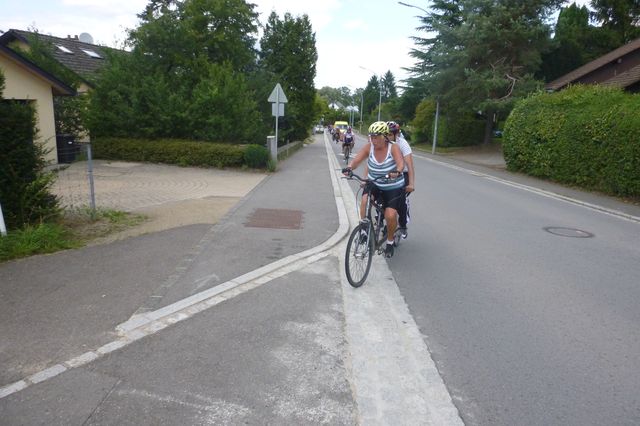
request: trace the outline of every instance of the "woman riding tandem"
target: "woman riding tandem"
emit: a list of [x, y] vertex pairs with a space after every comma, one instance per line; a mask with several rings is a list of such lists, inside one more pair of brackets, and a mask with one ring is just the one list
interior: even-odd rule
[[[394, 244], [393, 240], [397, 225], [397, 216], [404, 198], [404, 177], [402, 172], [404, 168], [404, 159], [398, 146], [390, 142], [388, 136], [390, 131], [386, 122], [379, 121], [371, 124], [368, 131], [370, 143], [362, 148], [344, 171], [344, 175], [350, 175], [351, 170], [355, 169], [367, 158], [368, 180], [388, 176], [390, 180], [375, 181], [376, 189], [373, 196], [383, 200], [385, 221], [387, 225], [387, 240], [385, 248], [385, 256], [389, 258], [394, 254]], [[362, 216], [365, 210], [363, 206], [368, 200], [363, 198], [360, 211]]]

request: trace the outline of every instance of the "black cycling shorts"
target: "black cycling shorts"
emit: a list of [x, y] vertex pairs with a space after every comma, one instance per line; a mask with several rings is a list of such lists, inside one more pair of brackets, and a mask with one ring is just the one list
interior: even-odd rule
[[405, 192], [404, 187], [385, 191], [381, 190], [377, 187], [375, 187], [372, 192], [374, 198], [382, 200], [384, 208], [392, 208], [396, 210], [396, 211], [400, 211], [402, 203], [405, 203], [404, 192]]

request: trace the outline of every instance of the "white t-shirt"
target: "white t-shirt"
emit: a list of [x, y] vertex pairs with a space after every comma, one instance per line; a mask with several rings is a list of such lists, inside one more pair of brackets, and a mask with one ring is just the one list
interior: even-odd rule
[[[408, 155], [412, 154], [412, 150], [409, 144], [404, 137], [400, 131], [396, 136], [395, 144], [396, 143], [397, 144], [401, 151], [403, 157], [406, 157]], [[408, 171], [408, 167], [405, 160], [404, 169], [403, 171], [407, 172]]]

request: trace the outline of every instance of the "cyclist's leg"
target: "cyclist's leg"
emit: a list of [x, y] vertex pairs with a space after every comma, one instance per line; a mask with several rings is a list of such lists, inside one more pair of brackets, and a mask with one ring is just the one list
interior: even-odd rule
[[392, 242], [394, 237], [398, 222], [397, 220], [398, 214], [397, 210], [391, 207], [387, 207], [385, 210], [385, 219], [387, 226], [387, 243]]
[[398, 218], [400, 228], [407, 228], [407, 216], [408, 212], [407, 197], [407, 193], [405, 189], [409, 182], [408, 179], [408, 173], [404, 171], [405, 183], [405, 188], [403, 188], [403, 199], [402, 199], [398, 209], [399, 219]]
[[392, 242], [394, 238], [398, 223], [398, 211], [400, 210], [400, 206], [404, 200], [404, 188], [392, 189], [394, 190], [384, 191], [383, 193], [385, 209], [385, 219], [387, 226], [387, 243]]
[[363, 194], [362, 199], [361, 197], [360, 212], [360, 219], [364, 219], [365, 214], [366, 210], [367, 203], [369, 202], [369, 197], [367, 194]]

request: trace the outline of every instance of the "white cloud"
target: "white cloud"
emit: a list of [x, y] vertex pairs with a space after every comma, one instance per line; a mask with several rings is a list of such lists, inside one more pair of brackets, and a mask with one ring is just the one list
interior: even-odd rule
[[341, 0], [323, 0], [311, 2], [296, 0], [251, 0], [251, 2], [257, 5], [256, 9], [260, 14], [260, 21], [264, 23], [273, 10], [282, 18], [287, 11], [295, 16], [300, 16], [307, 13], [313, 26], [315, 32], [330, 25], [335, 16], [336, 12], [341, 6]]
[[351, 20], [346, 20], [342, 22], [342, 27], [347, 30], [366, 30], [368, 27], [365, 21], [361, 19], [349, 19]]
[[[413, 45], [410, 39], [402, 38], [388, 38], [382, 41], [364, 41], [334, 40], [318, 44], [318, 53], [319, 57], [317, 68], [316, 87], [320, 88], [324, 86], [339, 87], [343, 86], [364, 87], [374, 72], [380, 75], [390, 70], [394, 76], [397, 84], [403, 79], [407, 78], [408, 74], [400, 68], [413, 66], [413, 59], [407, 55]], [[389, 52], [388, 60], [383, 56], [379, 52]], [[368, 71], [359, 67], [366, 67]], [[340, 58], [335, 60], [330, 58]]]

